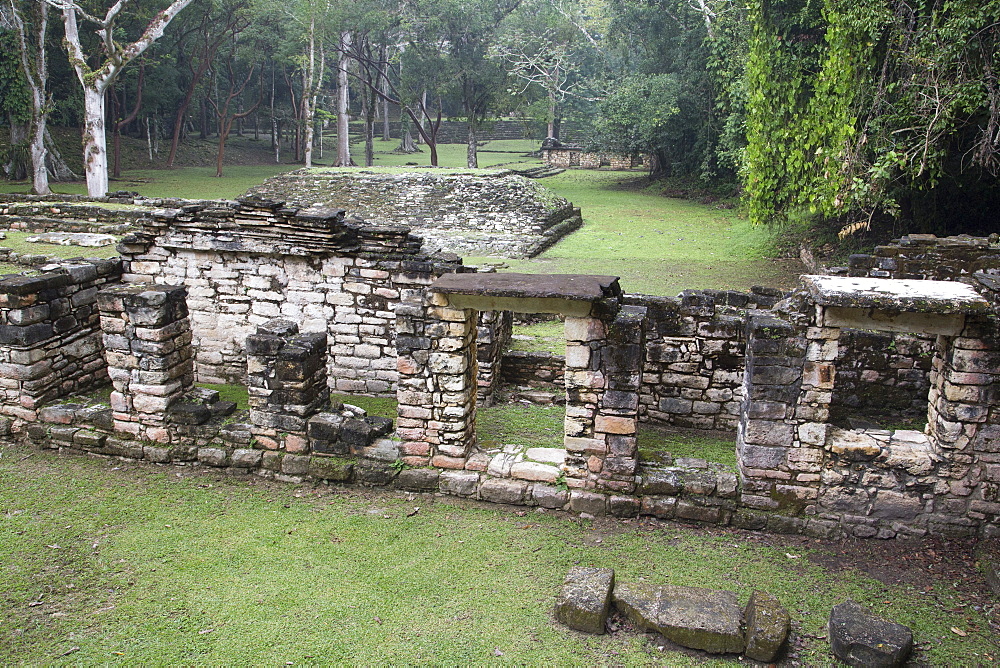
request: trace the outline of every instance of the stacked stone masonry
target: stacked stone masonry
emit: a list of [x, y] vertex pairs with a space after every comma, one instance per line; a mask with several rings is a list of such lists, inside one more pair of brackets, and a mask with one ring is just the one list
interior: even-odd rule
[[180, 208], [156, 210], [137, 233], [125, 237], [119, 245], [126, 269], [126, 280], [186, 286], [200, 383], [244, 383], [246, 378], [246, 339], [261, 325], [277, 317], [298, 322], [302, 333], [325, 333], [328, 341], [328, 375], [333, 391], [385, 395], [396, 391], [395, 305], [420, 293], [439, 274], [462, 269], [453, 262], [439, 261], [420, 252], [420, 241], [404, 228], [367, 226], [345, 219], [343, 211], [314, 207], [305, 209], [287, 208], [280, 202], [249, 200], [190, 204]]
[[578, 147], [570, 147], [542, 148], [542, 157], [546, 164], [552, 167], [565, 168], [577, 167], [584, 169], [597, 169], [604, 168], [620, 171], [637, 169], [648, 170], [652, 167], [652, 156], [648, 154], [637, 154], [633, 155], [614, 153], [587, 151]]
[[185, 288], [137, 284], [113, 286], [97, 293], [107, 371], [114, 389], [110, 396], [114, 431], [161, 443], [170, 443], [174, 438], [167, 426], [172, 409], [194, 386], [194, 371]]
[[122, 264], [116, 259], [92, 262], [67, 263], [62, 267], [34, 276], [9, 276], [0, 278], [0, 380], [3, 398], [0, 407], [2, 414], [29, 421], [35, 418], [40, 407], [61, 397], [88, 390], [107, 383], [107, 368], [103, 357], [97, 295], [100, 288], [119, 282]]
[[[995, 535], [1000, 515], [1000, 423], [993, 389], [1000, 364], [995, 306], [1000, 286], [988, 272], [966, 277], [967, 285], [912, 281], [825, 283], [825, 277], [808, 277], [804, 287], [767, 311], [776, 294], [686, 293], [676, 300], [628, 297], [603, 277], [565, 277], [528, 296], [513, 289], [513, 275], [476, 278], [472, 290], [455, 286], [475, 275], [455, 275], [458, 264], [433, 262], [404, 228], [368, 228], [326, 208], [286, 209], [278, 203], [247, 201], [160, 211], [124, 244], [128, 284], [117, 288], [117, 262], [78, 264], [37, 277], [5, 278], [1, 356], [14, 376], [5, 375], [4, 413], [15, 417], [15, 432], [56, 447], [162, 462], [193, 462], [292, 480], [312, 478], [373, 484], [616, 516], [650, 515], [816, 535], [906, 536], [926, 532]], [[391, 425], [327, 400], [339, 353], [325, 315], [285, 314], [285, 298], [275, 289], [278, 312], [252, 313], [258, 295], [243, 300], [242, 334], [228, 340], [244, 354], [228, 364], [257, 389], [248, 423], [222, 424], [223, 401], [193, 387], [192, 332], [197, 336], [195, 296], [188, 281], [166, 281], [178, 257], [201, 259], [196, 271], [207, 278], [230, 262], [246, 262], [240, 273], [221, 277], [237, 296], [257, 269], [279, 257], [283, 272], [297, 265], [305, 288], [330, 280], [323, 267], [342, 259], [339, 292], [366, 296], [388, 284], [399, 288], [391, 307], [380, 311], [383, 355], [391, 356], [399, 405], [396, 438], [389, 438]], [[521, 299], [567, 317], [565, 449], [481, 450], [475, 440], [479, 331], [504, 333], [503, 318], [479, 321], [479, 312], [521, 310]], [[726, 402], [737, 401], [739, 476], [699, 460], [677, 460], [670, 467], [642, 465], [634, 452], [638, 418], [662, 411], [665, 398], [695, 403], [693, 392], [716, 389], [715, 373], [729, 364], [746, 371], [717, 381], [738, 386], [716, 414], [730, 415]], [[927, 382], [927, 406], [927, 431], [845, 430], [830, 423], [841, 368], [855, 363], [860, 378], [901, 384], [904, 365], [875, 370], [845, 348], [869, 335], [851, 330], [886, 330], [894, 339], [870, 337], [866, 346], [912, 346], [899, 356], [930, 358]], [[50, 398], [89, 388], [106, 373], [115, 384], [110, 406], [45, 406]], [[62, 344], [82, 326], [97, 356], [67, 359]], [[581, 299], [574, 279], [602, 286]], [[678, 378], [710, 378], [704, 388]], [[370, 262], [385, 274], [362, 276]], [[346, 286], [367, 284], [372, 292], [354, 292]], [[95, 301], [102, 309], [98, 330]]]

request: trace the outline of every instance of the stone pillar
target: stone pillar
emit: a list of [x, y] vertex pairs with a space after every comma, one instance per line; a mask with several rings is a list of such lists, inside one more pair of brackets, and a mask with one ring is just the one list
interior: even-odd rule
[[598, 487], [609, 491], [631, 493], [635, 488], [635, 476], [638, 467], [637, 450], [637, 434], [639, 394], [645, 357], [644, 326], [646, 307], [624, 306], [609, 329], [607, 343], [601, 353], [607, 388], [598, 403], [594, 426], [595, 437], [604, 439], [607, 446], [607, 452], [597, 483]]
[[752, 508], [775, 509], [787, 503], [798, 507], [810, 503], [817, 497], [835, 369], [832, 363], [837, 351], [836, 342], [840, 330], [798, 326], [766, 315], [749, 319], [744, 395], [737, 437], [737, 451], [743, 487], [742, 503]]
[[193, 388], [194, 374], [185, 287], [142, 284], [113, 286], [97, 294], [108, 372], [114, 387], [111, 397], [115, 431], [162, 443], [171, 442], [171, 435], [167, 427], [167, 410]]
[[1000, 538], [1000, 396], [995, 387], [1000, 374], [1000, 338], [996, 322], [986, 318], [967, 317], [963, 331], [956, 337], [939, 336], [930, 378], [931, 388], [928, 399], [928, 417], [927, 434], [934, 449], [948, 464], [940, 469], [940, 481], [935, 488], [934, 514], [929, 518], [934, 531], [961, 533], [955, 526], [959, 521], [968, 525], [980, 524], [983, 537]]
[[326, 355], [327, 338], [325, 333], [299, 334], [297, 323], [278, 319], [259, 326], [256, 333], [247, 337], [246, 344], [248, 359], [248, 383], [251, 429], [258, 447], [270, 450], [283, 450], [293, 454], [306, 454], [310, 451], [307, 430], [308, 420], [329, 404], [330, 393], [327, 381]]
[[638, 397], [644, 353], [642, 325], [646, 309], [638, 307], [626, 307], [619, 312], [611, 324], [598, 317], [567, 317], [565, 322], [566, 348], [566, 411], [564, 443], [567, 451], [565, 470], [567, 486], [578, 489], [599, 487], [615, 491], [632, 491], [637, 464], [636, 453]]
[[401, 304], [397, 309], [397, 366], [400, 376], [397, 394], [398, 402], [398, 433], [403, 442], [400, 448], [403, 462], [410, 465], [457, 469], [463, 469], [475, 445], [475, 426], [477, 379], [476, 344], [478, 311], [471, 309], [450, 308], [447, 295], [429, 292], [422, 303]]

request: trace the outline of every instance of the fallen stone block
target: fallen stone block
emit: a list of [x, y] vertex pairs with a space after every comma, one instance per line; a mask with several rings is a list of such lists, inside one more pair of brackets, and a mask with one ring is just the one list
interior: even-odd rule
[[576, 630], [596, 634], [603, 634], [610, 606], [614, 581], [614, 570], [609, 568], [583, 567], [573, 567], [568, 573], [555, 605], [555, 615], [560, 622]]
[[781, 650], [788, 636], [790, 625], [790, 615], [774, 595], [758, 590], [753, 592], [744, 611], [744, 618], [746, 626], [745, 642], [746, 646], [744, 653], [749, 658], [766, 663], [773, 662]]
[[714, 653], [741, 653], [744, 649], [744, 638], [742, 630], [742, 612], [734, 592], [670, 585], [654, 586], [650, 585], [620, 584], [614, 590], [614, 605], [638, 626], [646, 630], [655, 630], [671, 641], [682, 646]]
[[913, 647], [912, 632], [908, 627], [883, 619], [872, 614], [855, 601], [849, 600], [833, 607], [830, 616], [828, 630], [833, 651], [836, 657], [851, 666], [882, 667], [891, 667], [903, 665]]

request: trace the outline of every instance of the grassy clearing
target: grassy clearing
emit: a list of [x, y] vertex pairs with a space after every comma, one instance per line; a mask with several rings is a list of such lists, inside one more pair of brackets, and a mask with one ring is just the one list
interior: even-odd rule
[[511, 343], [511, 349], [516, 351], [535, 352], [547, 352], [561, 355], [565, 355], [565, 341], [564, 324], [562, 320], [554, 320], [524, 325], [514, 325], [513, 331], [514, 337]]
[[[685, 200], [668, 198], [642, 188], [635, 173], [580, 170], [570, 170], [541, 182], [582, 208], [585, 226], [536, 258], [527, 260], [507, 260], [508, 271], [532, 273], [588, 273], [620, 276], [623, 289], [627, 292], [673, 295], [684, 289], [746, 289], [755, 284], [790, 287], [802, 268], [796, 261], [764, 260], [776, 252], [778, 237], [776, 229], [752, 226], [732, 212]], [[496, 258], [466, 257], [467, 263], [496, 262]]]
[[19, 254], [40, 255], [62, 258], [108, 258], [117, 257], [118, 253], [114, 245], [99, 247], [86, 247], [56, 244], [27, 242], [27, 238], [33, 236], [35, 233], [11, 231], [4, 231], [5, 239], [0, 240], [0, 247], [6, 247]]
[[565, 409], [560, 406], [550, 406], [507, 404], [477, 409], [476, 429], [478, 446], [484, 449], [500, 448], [506, 445], [517, 445], [523, 447], [544, 447], [559, 448], [563, 447], [563, 440]]
[[[615, 567], [619, 582], [640, 580], [734, 589], [744, 603], [755, 586], [775, 593], [789, 609], [802, 642], [795, 661], [809, 665], [833, 663], [823, 640], [829, 607], [849, 597], [912, 627], [926, 650], [917, 656], [919, 663], [962, 665], [988, 663], [995, 651], [982, 615], [966, 607], [945, 581], [926, 591], [884, 585], [852, 570], [834, 574], [807, 559], [814, 550], [797, 539], [774, 537], [765, 542], [737, 532], [709, 532], [673, 524], [580, 522], [560, 515], [531, 513], [530, 517], [453, 500], [238, 480], [208, 473], [30, 451], [4, 444], [0, 449], [0, 539], [3, 615], [0, 661], [7, 665], [208, 665], [312, 663], [396, 664], [704, 665], [704, 658], [658, 650], [641, 635], [627, 631], [599, 637], [572, 632], [554, 622], [550, 609], [564, 573], [574, 564]], [[953, 625], [969, 635], [960, 637], [949, 630]]]

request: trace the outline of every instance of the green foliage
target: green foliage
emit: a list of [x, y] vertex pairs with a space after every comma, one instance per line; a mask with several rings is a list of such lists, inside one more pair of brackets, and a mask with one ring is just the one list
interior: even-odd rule
[[750, 16], [753, 27], [747, 71], [748, 107], [745, 177], [748, 211], [753, 222], [766, 222], [803, 209], [822, 216], [914, 216], [910, 202], [920, 190], [936, 190], [956, 180], [975, 183], [1000, 168], [1000, 148], [992, 138], [1000, 122], [1000, 92], [995, 84], [996, 24], [1000, 19], [1000, 2], [951, 1], [913, 5], [897, 0], [882, 0], [872, 3], [786, 1], [752, 7]]
[[19, 53], [20, 47], [14, 31], [0, 28], [0, 120], [26, 124], [31, 119], [31, 103], [30, 94], [22, 70]]

